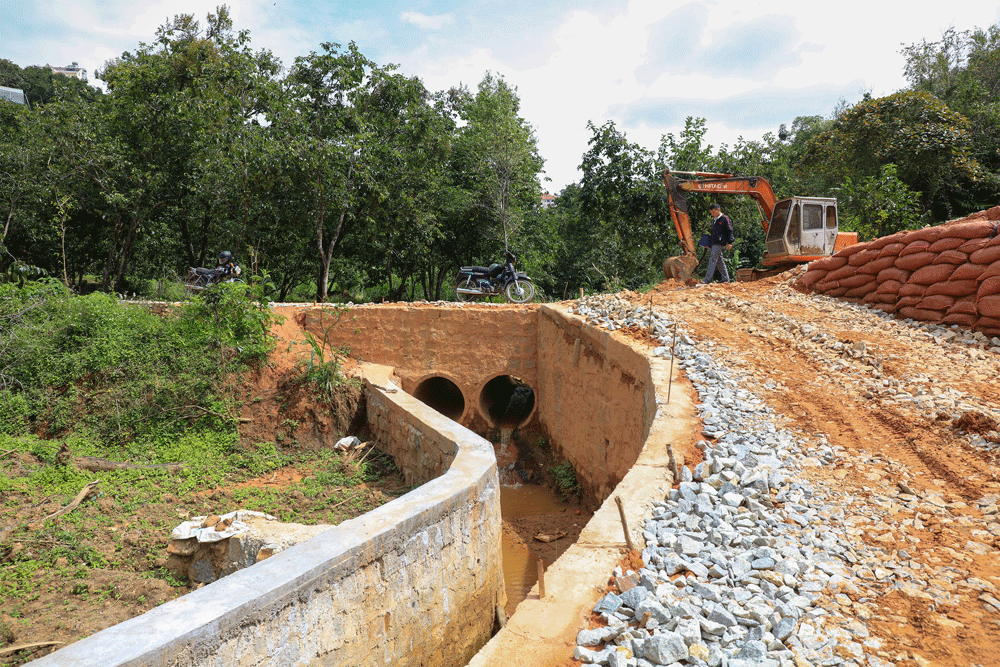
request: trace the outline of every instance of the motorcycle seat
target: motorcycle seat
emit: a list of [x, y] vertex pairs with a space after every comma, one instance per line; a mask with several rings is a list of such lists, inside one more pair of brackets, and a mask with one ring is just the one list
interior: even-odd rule
[[211, 269], [199, 267], [192, 267], [192, 271], [199, 275], [205, 276], [214, 274], [214, 269]]
[[489, 267], [475, 266], [463, 266], [460, 270], [461, 272], [472, 273], [489, 273]]

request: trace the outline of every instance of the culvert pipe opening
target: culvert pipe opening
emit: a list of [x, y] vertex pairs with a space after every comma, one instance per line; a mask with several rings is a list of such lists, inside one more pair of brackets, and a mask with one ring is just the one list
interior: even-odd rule
[[450, 419], [457, 421], [465, 411], [465, 400], [461, 390], [455, 383], [445, 377], [435, 376], [421, 381], [415, 388], [412, 395], [418, 400]]
[[497, 427], [503, 429], [511, 429], [519, 427], [525, 423], [531, 414], [535, 404], [535, 396], [533, 390], [525, 383], [518, 378], [508, 375], [495, 377], [485, 384], [480, 396], [480, 406], [491, 422]]

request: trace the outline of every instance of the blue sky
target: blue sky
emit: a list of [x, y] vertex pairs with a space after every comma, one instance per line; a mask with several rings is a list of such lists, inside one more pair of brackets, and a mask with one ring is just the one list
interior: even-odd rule
[[[549, 180], [542, 185], [554, 193], [579, 178], [578, 166], [590, 136], [585, 124], [614, 120], [633, 141], [654, 149], [664, 133], [679, 133], [687, 116], [706, 117], [709, 144], [732, 144], [739, 138], [756, 139], [801, 115], [829, 115], [840, 99], [852, 104], [867, 92], [879, 97], [904, 87], [902, 46], [925, 39], [935, 41], [949, 27], [963, 30], [1000, 23], [1000, 8], [989, 2], [889, 2], [878, 0], [817, 3], [798, 0], [676, 2], [672, 0], [456, 2], [434, 0], [342, 2], [307, 0], [232, 0], [228, 3], [237, 29], [249, 29], [255, 47], [271, 49], [287, 65], [325, 42], [356, 42], [363, 54], [381, 64], [396, 63], [404, 74], [419, 76], [430, 90], [442, 90], [461, 83], [474, 87], [488, 70], [498, 73], [519, 89], [523, 116], [534, 127]], [[153, 39], [156, 28], [177, 13], [192, 13], [201, 18], [216, 5], [194, 0], [175, 0], [138, 3], [121, 0], [0, 0], [0, 56], [22, 65], [80, 63], [92, 76], [106, 61]]]

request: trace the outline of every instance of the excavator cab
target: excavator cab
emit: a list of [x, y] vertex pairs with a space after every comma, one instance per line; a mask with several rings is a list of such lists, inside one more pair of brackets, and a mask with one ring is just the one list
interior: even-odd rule
[[766, 236], [767, 254], [763, 260], [764, 266], [771, 266], [808, 261], [833, 254], [838, 247], [837, 199], [813, 197], [792, 197], [777, 202], [774, 206]]

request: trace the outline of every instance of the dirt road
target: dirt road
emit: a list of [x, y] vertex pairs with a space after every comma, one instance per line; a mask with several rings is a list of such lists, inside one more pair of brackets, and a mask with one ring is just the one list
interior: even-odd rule
[[848, 455], [809, 468], [810, 483], [831, 489], [843, 499], [848, 535], [884, 553], [884, 563], [858, 563], [853, 569], [866, 583], [846, 587], [828, 602], [862, 621], [882, 645], [874, 654], [896, 665], [1000, 666], [1000, 474], [997, 424], [1000, 420], [1000, 343], [962, 331], [913, 324], [831, 298], [799, 294], [778, 277], [754, 283], [687, 288], [668, 280], [648, 295], [633, 295], [634, 301], [654, 305], [682, 324], [696, 340], [787, 420], [784, 425], [816, 443], [844, 448]]

